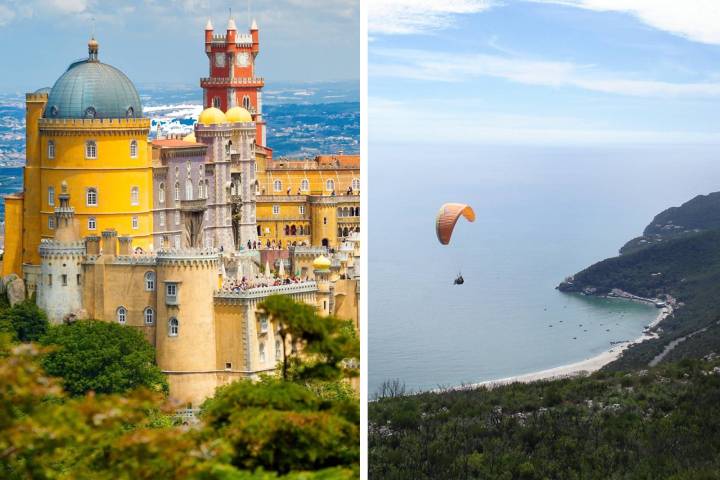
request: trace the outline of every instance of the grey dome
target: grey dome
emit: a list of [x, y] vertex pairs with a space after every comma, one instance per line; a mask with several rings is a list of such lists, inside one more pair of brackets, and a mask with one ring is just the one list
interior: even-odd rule
[[98, 61], [92, 58], [73, 63], [68, 69], [55, 83], [50, 92], [43, 116], [47, 118], [134, 118], [142, 117], [142, 107], [138, 93], [133, 84], [125, 74], [116, 68]]

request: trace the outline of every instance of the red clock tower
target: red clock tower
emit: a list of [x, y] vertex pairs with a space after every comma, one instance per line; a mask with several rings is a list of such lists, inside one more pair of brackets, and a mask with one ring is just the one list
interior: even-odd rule
[[214, 34], [212, 23], [209, 19], [205, 29], [205, 50], [209, 60], [209, 77], [201, 79], [200, 83], [203, 90], [204, 108], [215, 107], [225, 111], [234, 106], [241, 106], [249, 111], [257, 126], [256, 143], [266, 147], [266, 125], [262, 116], [262, 101], [261, 90], [264, 85], [264, 79], [255, 75], [255, 60], [259, 52], [259, 32], [256, 22], [253, 20], [249, 33], [238, 33], [234, 20], [231, 16], [225, 34]]

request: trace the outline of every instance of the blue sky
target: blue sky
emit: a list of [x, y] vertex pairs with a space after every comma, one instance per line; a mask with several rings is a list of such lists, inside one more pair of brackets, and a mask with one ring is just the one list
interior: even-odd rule
[[359, 79], [359, 6], [357, 0], [244, 0], [240, 1], [192, 0], [0, 0], [0, 51], [2, 55], [3, 73], [0, 77], [0, 91], [26, 91], [52, 84], [72, 60], [86, 56], [88, 39], [94, 17], [96, 36], [100, 43], [100, 60], [120, 67], [135, 83], [169, 83], [197, 85], [199, 77], [207, 73], [207, 61], [204, 51], [204, 29], [207, 18], [211, 15], [216, 31], [226, 29], [228, 16], [228, 7], [232, 7], [239, 31], [249, 28], [248, 5], [260, 28], [261, 52], [258, 61], [259, 73], [269, 82], [292, 82], [350, 80]]
[[511, 1], [475, 0], [370, 0], [369, 29], [369, 120], [371, 141], [401, 141], [476, 142], [510, 144], [662, 143], [720, 143], [720, 2], [713, 0], [522, 0]]

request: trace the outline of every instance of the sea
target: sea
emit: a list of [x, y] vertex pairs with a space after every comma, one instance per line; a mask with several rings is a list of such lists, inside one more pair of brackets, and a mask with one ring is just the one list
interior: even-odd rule
[[[561, 293], [554, 288], [565, 278], [598, 261], [615, 255], [626, 241], [638, 235], [657, 213], [702, 194], [720, 190], [720, 146], [548, 146], [410, 145], [375, 144], [371, 140], [368, 184], [369, 208], [369, 286], [369, 390], [371, 397], [385, 381], [401, 380], [408, 392], [455, 386], [529, 373], [584, 360], [612, 348], [612, 342], [636, 339], [658, 313], [656, 307], [620, 299], [608, 299]], [[435, 234], [435, 216], [445, 201], [471, 204], [478, 218], [474, 223], [459, 219], [449, 246], [440, 245]], [[460, 272], [466, 282], [458, 287], [452, 282]]]

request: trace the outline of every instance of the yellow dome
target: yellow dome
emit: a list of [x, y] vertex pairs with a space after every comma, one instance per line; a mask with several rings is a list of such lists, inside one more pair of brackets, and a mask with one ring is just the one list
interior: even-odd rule
[[229, 109], [225, 114], [227, 121], [231, 123], [243, 123], [252, 122], [252, 118], [250, 113], [244, 108], [236, 106]]
[[331, 262], [328, 258], [323, 255], [322, 255], [318, 257], [313, 261], [313, 266], [315, 270], [327, 270], [331, 267]]
[[217, 124], [228, 123], [224, 113], [220, 109], [213, 107], [209, 107], [202, 111], [198, 119], [198, 123], [205, 125], [212, 125]]
[[195, 143], [196, 142], [196, 138], [194, 132], [191, 133], [182, 138], [183, 141]]

